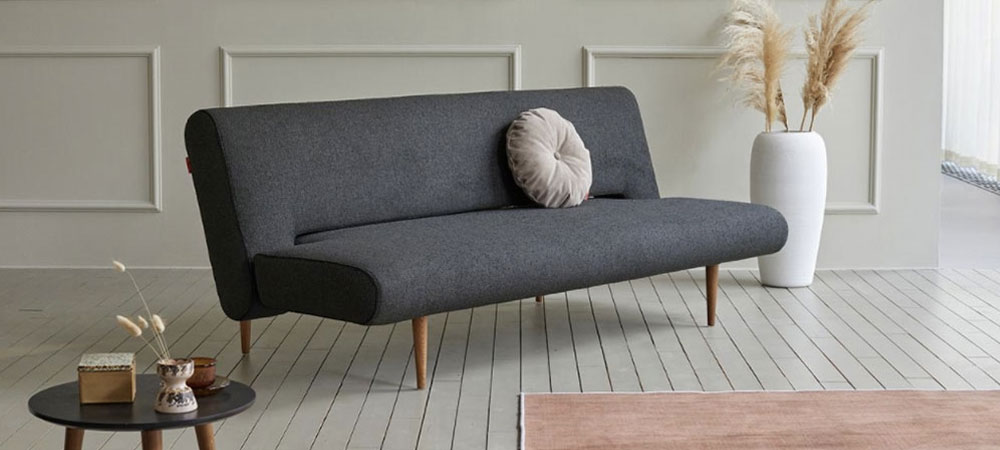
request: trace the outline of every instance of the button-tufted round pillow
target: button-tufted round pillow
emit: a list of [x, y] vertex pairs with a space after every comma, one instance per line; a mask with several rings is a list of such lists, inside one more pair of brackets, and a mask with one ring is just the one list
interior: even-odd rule
[[573, 207], [579, 205], [587, 198], [592, 182], [592, 172], [590, 154], [572, 123], [551, 109], [537, 108], [522, 113], [511, 124], [507, 133], [507, 147], [508, 163], [518, 186], [534, 201], [546, 207], [553, 208]]

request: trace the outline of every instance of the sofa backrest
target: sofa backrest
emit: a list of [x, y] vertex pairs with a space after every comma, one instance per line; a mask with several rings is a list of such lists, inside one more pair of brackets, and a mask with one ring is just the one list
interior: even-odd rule
[[258, 303], [253, 279], [252, 258], [259, 253], [295, 245], [297, 236], [358, 225], [531, 204], [514, 183], [506, 162], [505, 133], [512, 120], [521, 112], [536, 107], [552, 108], [573, 122], [591, 153], [594, 180], [591, 195], [654, 199], [658, 193], [638, 107], [633, 95], [626, 88], [589, 88], [581, 89], [477, 93], [208, 109], [195, 112], [188, 121], [185, 136], [210, 256], [222, 304], [230, 318], [243, 319], [275, 314]]

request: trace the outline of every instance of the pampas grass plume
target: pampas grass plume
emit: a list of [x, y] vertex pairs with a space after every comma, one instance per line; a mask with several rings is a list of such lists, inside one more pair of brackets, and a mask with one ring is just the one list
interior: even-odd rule
[[143, 329], [148, 329], [149, 327], [149, 323], [143, 316], [139, 315], [136, 318], [139, 326]]
[[727, 79], [742, 91], [743, 103], [748, 106], [764, 113], [766, 121], [765, 130], [771, 132], [771, 124], [777, 120], [781, 122], [788, 128], [784, 99], [781, 92], [780, 79], [787, 61], [791, 37], [791, 30], [785, 28], [769, 0], [734, 0], [730, 9], [723, 32], [727, 51], [720, 62], [720, 68], [728, 72]]
[[112, 264], [114, 269], [119, 272], [126, 272], [127, 269], [125, 265], [119, 261], [113, 259]]
[[787, 132], [788, 128], [787, 114], [780, 84], [780, 80], [787, 62], [792, 34], [791, 30], [783, 28], [776, 14], [771, 13], [764, 31], [764, 49], [763, 53], [765, 72], [765, 80], [764, 87], [767, 104], [768, 126], [776, 120], [782, 123]]
[[806, 81], [802, 91], [802, 97], [805, 108], [800, 129], [805, 132], [805, 122], [810, 110], [812, 115], [809, 131], [813, 130], [817, 113], [828, 103], [833, 88], [846, 70], [849, 61], [861, 42], [860, 28], [867, 19], [873, 0], [867, 2], [853, 11], [841, 4], [841, 0], [827, 0], [821, 13], [810, 17], [805, 32], [806, 49], [808, 56]]

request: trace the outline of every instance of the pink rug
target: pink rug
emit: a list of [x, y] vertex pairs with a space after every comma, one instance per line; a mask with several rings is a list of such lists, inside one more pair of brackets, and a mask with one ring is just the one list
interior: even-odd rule
[[521, 414], [521, 445], [524, 450], [576, 449], [957, 449], [1000, 449], [1000, 391], [827, 391], [820, 392], [647, 393], [543, 394], [523, 394]]

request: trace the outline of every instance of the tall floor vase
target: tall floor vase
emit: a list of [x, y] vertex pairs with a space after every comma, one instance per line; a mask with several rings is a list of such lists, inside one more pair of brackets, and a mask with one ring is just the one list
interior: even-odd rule
[[764, 285], [779, 287], [802, 287], [811, 285], [814, 277], [825, 211], [827, 180], [827, 163], [825, 142], [819, 134], [811, 132], [775, 132], [759, 134], [754, 143], [751, 161], [751, 202], [772, 207], [782, 213], [787, 221], [789, 230], [787, 244], [778, 253], [758, 258], [761, 280]]

